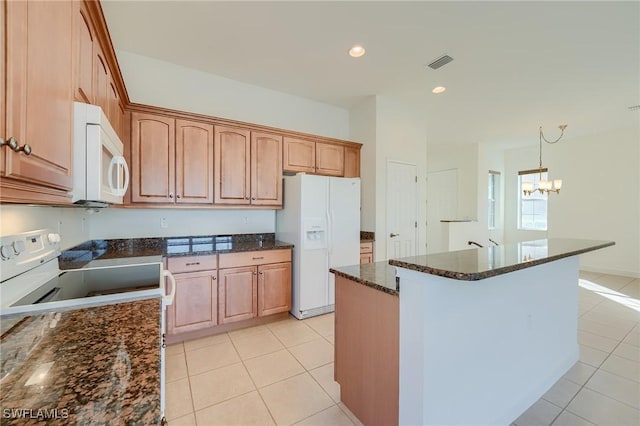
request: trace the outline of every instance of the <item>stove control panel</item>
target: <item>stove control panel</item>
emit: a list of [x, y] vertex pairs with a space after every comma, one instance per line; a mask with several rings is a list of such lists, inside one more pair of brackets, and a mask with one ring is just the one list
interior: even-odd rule
[[0, 282], [24, 272], [58, 256], [60, 252], [59, 244], [60, 240], [60, 235], [48, 229], [31, 231], [13, 235], [0, 237], [0, 259], [1, 263], [0, 272]]

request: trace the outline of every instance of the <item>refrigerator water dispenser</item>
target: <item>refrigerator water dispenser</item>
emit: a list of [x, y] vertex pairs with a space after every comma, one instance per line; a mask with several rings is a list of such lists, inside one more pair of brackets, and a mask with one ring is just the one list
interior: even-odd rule
[[326, 239], [327, 233], [327, 224], [323, 217], [310, 217], [304, 220], [304, 250], [322, 249], [327, 247], [327, 243]]

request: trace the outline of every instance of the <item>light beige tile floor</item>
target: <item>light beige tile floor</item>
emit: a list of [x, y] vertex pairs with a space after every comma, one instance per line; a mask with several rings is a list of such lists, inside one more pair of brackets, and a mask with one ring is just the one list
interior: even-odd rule
[[[292, 318], [274, 323], [173, 345], [167, 348], [166, 375], [167, 379], [166, 416], [171, 426], [204, 425], [349, 425], [360, 424], [357, 418], [341, 403], [339, 386], [333, 379], [334, 314], [328, 314], [302, 321]], [[513, 423], [518, 426], [562, 425], [640, 426], [640, 283], [639, 279], [593, 273], [581, 273], [578, 341], [580, 345], [580, 361], [535, 403]]]

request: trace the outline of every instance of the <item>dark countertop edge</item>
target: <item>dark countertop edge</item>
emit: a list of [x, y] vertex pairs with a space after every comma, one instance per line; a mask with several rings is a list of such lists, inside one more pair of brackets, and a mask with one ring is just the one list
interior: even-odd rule
[[615, 242], [612, 241], [582, 249], [567, 252], [556, 255], [517, 264], [494, 269], [487, 271], [475, 273], [467, 273], [445, 270], [434, 268], [424, 265], [420, 265], [408, 263], [392, 259], [388, 261], [390, 265], [433, 275], [464, 281], [477, 281], [543, 264], [548, 263], [565, 258], [608, 247], [615, 245]]
[[398, 290], [393, 290], [388, 287], [380, 285], [375, 282], [365, 279], [331, 268], [330, 267], [330, 272], [336, 275], [358, 283], [372, 288], [376, 290], [381, 291], [394, 296], [398, 296]]
[[477, 220], [469, 219], [460, 219], [458, 220], [440, 220], [441, 223], [464, 223], [477, 222]]
[[242, 252], [255, 251], [262, 251], [284, 249], [291, 249], [295, 246], [292, 244], [276, 241], [275, 244], [266, 247], [262, 246], [249, 247], [245, 247], [230, 249], [221, 250], [203, 251], [183, 253], [166, 253], [166, 252], [161, 255], [164, 257], [171, 257], [194, 256], [202, 255], [221, 254]]

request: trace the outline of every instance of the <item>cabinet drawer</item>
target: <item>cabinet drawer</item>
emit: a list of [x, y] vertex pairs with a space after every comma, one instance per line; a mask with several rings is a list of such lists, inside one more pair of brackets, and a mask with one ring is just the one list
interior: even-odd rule
[[266, 250], [247, 252], [233, 253], [223, 254], [219, 255], [219, 264], [220, 268], [227, 268], [243, 266], [249, 266], [273, 263], [286, 262], [291, 262], [291, 249], [284, 249], [282, 250]]
[[364, 243], [360, 243], [360, 253], [363, 254], [368, 253], [372, 253], [373, 251], [373, 243], [371, 242], [362, 242]]
[[217, 255], [203, 255], [201, 256], [189, 256], [171, 257], [167, 258], [167, 268], [170, 272], [175, 273], [190, 272], [217, 269]]

